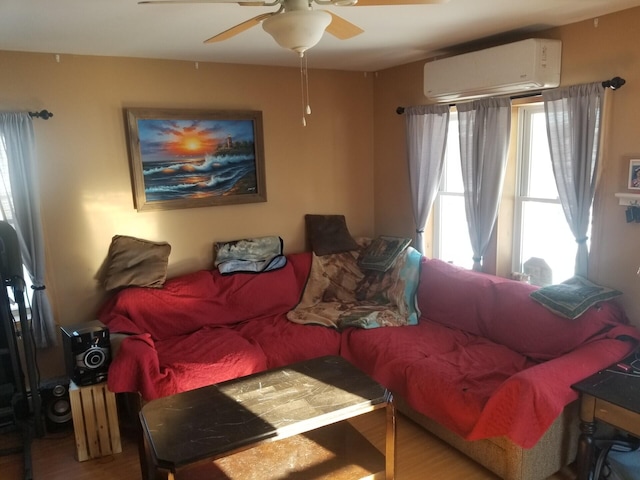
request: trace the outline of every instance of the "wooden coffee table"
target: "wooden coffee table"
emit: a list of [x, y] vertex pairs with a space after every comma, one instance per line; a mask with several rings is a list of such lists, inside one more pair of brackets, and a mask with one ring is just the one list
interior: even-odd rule
[[[341, 357], [329, 356], [306, 361], [151, 401], [141, 409], [140, 418], [142, 426], [141, 465], [144, 479], [160, 478], [173, 479], [184, 471], [184, 478], [199, 478], [198, 470], [207, 470], [206, 478], [243, 479], [297, 478], [301, 479], [394, 478], [395, 440], [395, 409], [390, 392]], [[380, 453], [344, 420], [386, 407], [386, 456]]]

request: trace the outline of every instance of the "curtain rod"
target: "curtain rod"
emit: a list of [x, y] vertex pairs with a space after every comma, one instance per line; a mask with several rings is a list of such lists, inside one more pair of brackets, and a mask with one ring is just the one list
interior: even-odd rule
[[[602, 88], [611, 88], [612, 90], [616, 90], [622, 87], [626, 83], [625, 79], [617, 76], [611, 79], [601, 82]], [[540, 92], [531, 92], [512, 96], [509, 98], [513, 100], [516, 99], [526, 98], [542, 94]], [[405, 110], [405, 107], [400, 106], [396, 108], [396, 113], [399, 115], [403, 114]], [[451, 107], [455, 106], [455, 104], [448, 105]]]
[[53, 117], [53, 113], [52, 113], [47, 110], [42, 110], [38, 112], [29, 112], [30, 117], [43, 118], [41, 119], [47, 120], [52, 117]]

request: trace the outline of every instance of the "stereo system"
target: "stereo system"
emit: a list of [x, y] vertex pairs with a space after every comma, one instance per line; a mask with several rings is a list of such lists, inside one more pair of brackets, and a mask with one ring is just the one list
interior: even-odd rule
[[76, 325], [61, 327], [67, 375], [78, 386], [92, 385], [106, 380], [111, 357], [109, 330], [102, 322], [96, 320]]
[[42, 400], [42, 410], [44, 414], [45, 424], [47, 432], [52, 433], [62, 431], [70, 428], [72, 424], [72, 415], [69, 392], [69, 379], [65, 378], [55, 378], [43, 382], [40, 386], [40, 393]]

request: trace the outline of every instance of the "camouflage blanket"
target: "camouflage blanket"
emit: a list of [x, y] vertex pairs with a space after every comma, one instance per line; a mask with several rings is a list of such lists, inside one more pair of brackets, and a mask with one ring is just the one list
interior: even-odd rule
[[417, 308], [416, 295], [418, 284], [421, 253], [409, 246], [398, 257], [390, 269], [385, 272], [361, 269], [358, 264], [358, 257], [361, 251], [356, 251], [320, 256], [313, 255], [310, 273], [299, 304], [292, 310], [287, 313], [287, 318], [292, 322], [304, 324], [318, 324], [342, 330], [348, 327], [371, 328], [417, 324], [420, 313]]

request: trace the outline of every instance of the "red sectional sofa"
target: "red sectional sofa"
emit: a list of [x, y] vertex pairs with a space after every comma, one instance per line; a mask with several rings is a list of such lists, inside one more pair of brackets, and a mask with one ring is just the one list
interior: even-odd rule
[[163, 289], [129, 288], [116, 293], [101, 309], [98, 318], [110, 328], [113, 338], [125, 333], [109, 368], [108, 385], [113, 392], [138, 392], [145, 401], [306, 359], [327, 355], [341, 355], [393, 391], [401, 411], [505, 479], [529, 480], [546, 478], [573, 460], [578, 433], [576, 406], [577, 395], [569, 386], [626, 356], [640, 338], [639, 331], [628, 325], [624, 313], [612, 302], [599, 303], [575, 320], [562, 318], [528, 297], [536, 286], [460, 269], [438, 260], [422, 259], [417, 299], [421, 315], [418, 325], [365, 330], [350, 328], [340, 332], [323, 326], [295, 324], [286, 319], [286, 313], [298, 303], [312, 262], [312, 253], [290, 254], [285, 268], [267, 273], [223, 276], [216, 271], [202, 271], [168, 280]]

